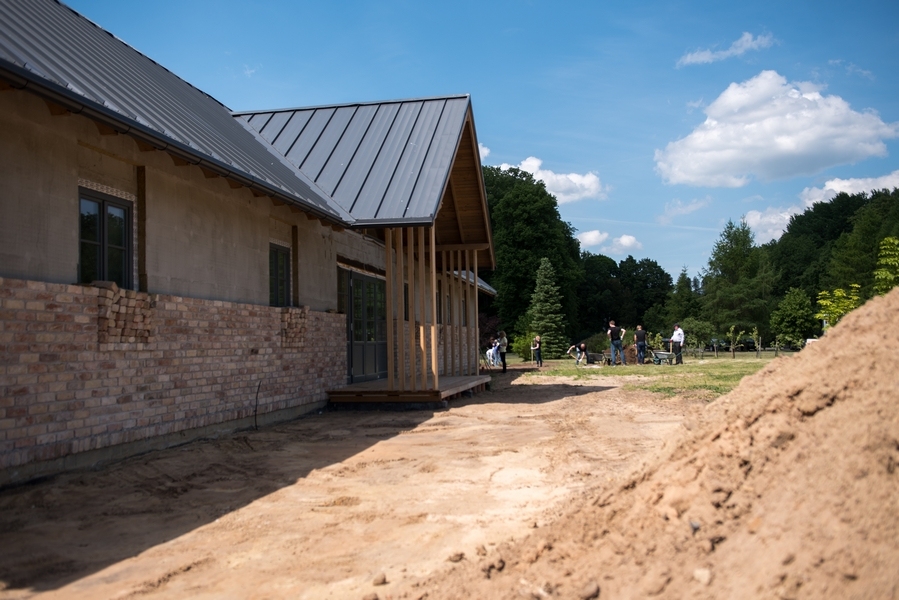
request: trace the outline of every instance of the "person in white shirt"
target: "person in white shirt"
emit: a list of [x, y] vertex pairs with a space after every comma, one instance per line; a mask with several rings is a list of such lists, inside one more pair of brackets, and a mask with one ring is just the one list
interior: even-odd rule
[[669, 344], [669, 351], [675, 353], [675, 364], [683, 364], [682, 353], [682, 349], [685, 338], [684, 332], [676, 322]]

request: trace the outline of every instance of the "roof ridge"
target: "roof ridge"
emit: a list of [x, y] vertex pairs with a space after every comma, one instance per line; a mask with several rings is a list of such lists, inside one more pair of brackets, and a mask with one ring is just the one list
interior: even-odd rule
[[243, 111], [231, 111], [231, 114], [236, 117], [268, 113], [295, 112], [300, 111], [352, 107], [407, 103], [416, 102], [423, 102], [441, 100], [461, 99], [466, 98], [470, 100], [471, 95], [467, 93], [463, 94], [440, 95], [425, 97], [405, 98], [377, 101], [354, 102], [333, 104], [326, 104], [310, 106]]

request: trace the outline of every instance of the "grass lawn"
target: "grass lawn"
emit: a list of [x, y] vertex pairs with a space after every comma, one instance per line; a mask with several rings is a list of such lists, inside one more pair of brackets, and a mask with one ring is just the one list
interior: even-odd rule
[[[545, 361], [543, 371], [529, 373], [528, 376], [566, 376], [578, 379], [588, 379], [594, 377], [621, 377], [624, 389], [641, 389], [664, 394], [669, 396], [688, 395], [711, 401], [735, 388], [742, 378], [754, 373], [775, 358], [773, 352], [763, 352], [760, 359], [752, 352], [738, 352], [735, 359], [728, 353], [720, 353], [718, 359], [708, 352], [702, 359], [685, 356], [683, 365], [661, 365], [647, 364], [642, 366], [632, 365], [625, 367], [576, 367], [572, 359]], [[786, 360], [792, 353], [781, 353], [778, 360]]]

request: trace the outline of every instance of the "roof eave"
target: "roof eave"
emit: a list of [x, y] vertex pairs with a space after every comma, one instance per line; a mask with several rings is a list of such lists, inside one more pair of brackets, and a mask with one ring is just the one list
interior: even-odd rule
[[264, 195], [277, 198], [332, 224], [349, 227], [354, 224], [339, 215], [328, 213], [309, 203], [303, 198], [286, 191], [280, 187], [240, 170], [234, 170], [233, 166], [168, 137], [138, 122], [123, 116], [66, 88], [37, 75], [19, 66], [0, 59], [0, 77], [16, 89], [27, 91], [61, 106], [70, 112], [88, 117], [121, 133], [129, 135], [162, 151], [167, 152], [191, 164], [199, 166], [235, 181]]

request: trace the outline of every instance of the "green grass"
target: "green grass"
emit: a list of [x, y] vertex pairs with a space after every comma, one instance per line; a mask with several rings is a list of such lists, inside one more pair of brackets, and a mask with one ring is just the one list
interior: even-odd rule
[[[717, 358], [707, 353], [703, 359], [686, 357], [684, 365], [657, 365], [649, 364], [642, 366], [588, 368], [575, 367], [573, 359], [545, 361], [545, 367], [538, 375], [565, 376], [581, 380], [597, 377], [621, 377], [623, 388], [633, 390], [645, 390], [671, 396], [686, 395], [711, 401], [735, 388], [743, 377], [755, 373], [774, 358], [773, 353], [767, 352], [757, 359], [754, 353], [737, 353], [736, 358], [731, 358], [730, 354], [722, 354]], [[539, 373], [528, 374], [534, 376]]]

